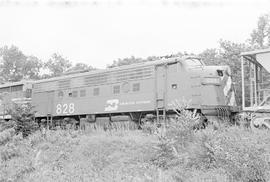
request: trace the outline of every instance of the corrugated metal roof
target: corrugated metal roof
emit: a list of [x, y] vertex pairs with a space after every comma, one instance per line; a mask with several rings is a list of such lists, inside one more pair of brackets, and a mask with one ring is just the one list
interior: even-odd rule
[[[107, 75], [103, 78], [106, 79], [109, 74], [111, 73], [115, 76], [116, 80], [113, 81], [122, 81], [128, 79], [132, 79], [134, 78], [151, 76], [151, 70], [145, 70], [142, 72], [134, 73], [134, 69], [139, 69], [144, 67], [158, 65], [171, 63], [176, 62], [180, 62], [186, 59], [191, 58], [195, 58], [195, 56], [182, 56], [184, 57], [170, 58], [165, 58], [155, 61], [151, 61], [134, 64], [121, 66], [117, 67], [99, 70], [95, 70], [87, 72], [73, 74], [69, 75], [65, 75], [57, 77], [47, 79], [32, 81], [34, 80], [24, 80], [17, 82], [11, 82], [0, 85], [0, 88], [8, 87], [17, 85], [21, 85], [29, 83], [33, 83], [35, 84], [35, 88], [33, 89], [39, 90], [39, 85], [42, 83], [50, 82], [51, 83], [55, 81], [68, 80], [72, 78], [79, 77], [85, 77], [86, 81], [85, 83], [88, 82], [91, 86], [92, 78], [95, 77], [100, 77], [100, 75]], [[56, 89], [56, 85], [52, 85], [50, 84], [48, 89]], [[130, 71], [128, 70], [132, 71], [128, 74], [126, 73]], [[104, 81], [102, 80], [104, 79], [100, 80], [98, 81]], [[62, 86], [67, 86], [66, 84]], [[143, 75], [138, 75], [138, 74], [142, 74]]]
[[13, 86], [19, 85], [23, 85], [27, 83], [31, 83], [35, 82], [31, 80], [32, 81], [28, 80], [24, 80], [16, 82], [11, 82], [5, 83], [0, 85], [0, 88], [8, 87]]
[[35, 81], [35, 83], [39, 83], [60, 80], [64, 79], [68, 79], [76, 77], [92, 75], [112, 72], [116, 72], [122, 70], [132, 68], [144, 67], [146, 66], [163, 64], [180, 61], [182, 61], [188, 58], [190, 58], [190, 56], [185, 56], [187, 57], [177, 58], [173, 58], [163, 59], [155, 61], [152, 61], [140, 63], [128, 65], [111, 68], [98, 70], [89, 71], [89, 72], [75, 74], [69, 75], [65, 75], [57, 77], [47, 79], [39, 80]]

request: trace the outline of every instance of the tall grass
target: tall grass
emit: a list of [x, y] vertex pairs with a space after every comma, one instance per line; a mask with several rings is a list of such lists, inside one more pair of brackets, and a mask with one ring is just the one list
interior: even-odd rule
[[143, 131], [132, 129], [133, 125], [117, 123], [105, 129], [94, 124], [86, 126], [86, 130], [47, 130], [44, 136], [39, 130], [26, 137], [17, 134], [13, 128], [5, 126], [0, 132], [0, 181], [99, 181], [156, 181], [160, 182], [171, 181], [185, 181], [189, 182], [198, 181], [216, 181], [227, 182], [238, 181], [249, 182], [270, 181], [270, 134], [268, 130], [252, 130], [239, 126], [219, 125], [218, 127], [210, 125], [205, 129], [198, 130], [199, 117], [193, 112], [177, 107], [178, 116], [166, 123], [157, 125], [149, 123], [143, 127]]
[[200, 130], [194, 130], [194, 126], [198, 121], [192, 117], [193, 113], [186, 110], [180, 110], [178, 119], [172, 121], [167, 125], [166, 132], [163, 138], [160, 138], [159, 146], [159, 150], [153, 162], [157, 165], [161, 167], [166, 171], [173, 171], [172, 174], [175, 181], [244, 181], [270, 181], [270, 157], [270, 134], [269, 130], [264, 130], [252, 131], [243, 127], [224, 125], [220, 124], [219, 128], [209, 125], [206, 129]]

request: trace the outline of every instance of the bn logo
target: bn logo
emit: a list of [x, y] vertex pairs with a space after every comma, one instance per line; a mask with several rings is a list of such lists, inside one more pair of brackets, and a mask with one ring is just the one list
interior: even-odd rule
[[112, 100], [107, 100], [105, 108], [105, 111], [116, 111], [118, 109], [119, 101], [118, 99], [110, 99]]

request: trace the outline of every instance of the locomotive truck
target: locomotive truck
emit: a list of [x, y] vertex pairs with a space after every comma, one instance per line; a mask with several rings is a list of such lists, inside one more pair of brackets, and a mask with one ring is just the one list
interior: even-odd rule
[[[100, 117], [108, 116], [110, 118], [119, 116], [128, 117], [132, 120], [138, 122], [148, 114], [154, 114], [158, 120], [161, 117], [165, 118], [173, 113], [174, 107], [172, 103], [176, 100], [190, 100], [188, 109], [195, 110], [204, 117], [210, 119], [221, 117], [229, 117], [231, 112], [235, 110], [236, 106], [230, 68], [227, 66], [206, 66], [201, 59], [191, 56], [183, 56], [185, 57], [170, 58], [118, 67], [60, 76], [53, 78], [40, 80], [31, 82], [31, 97], [31, 103], [35, 107], [37, 120], [46, 120], [52, 122], [66, 118], [71, 118], [78, 121], [83, 118], [85, 118], [93, 123]], [[17, 83], [20, 87], [20, 92], [25, 92], [25, 84]], [[3, 95], [2, 90], [8, 88], [4, 85], [0, 85], [0, 94]], [[8, 91], [12, 95], [12, 89]]]

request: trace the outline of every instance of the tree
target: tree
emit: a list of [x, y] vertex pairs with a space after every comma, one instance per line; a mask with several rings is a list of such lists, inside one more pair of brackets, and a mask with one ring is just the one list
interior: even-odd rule
[[71, 68], [72, 64], [68, 59], [62, 57], [60, 54], [54, 53], [50, 59], [45, 63], [45, 69], [49, 69], [48, 70], [50, 73], [47, 75], [42, 76], [44, 77], [52, 77], [59, 76], [65, 72], [70, 68]]
[[237, 100], [240, 104], [242, 99], [241, 95], [242, 93], [241, 88], [241, 58], [240, 53], [250, 49], [250, 46], [245, 44], [230, 42], [232, 41], [220, 40], [219, 43], [219, 48], [217, 49], [207, 49], [200, 54], [199, 55], [204, 61], [207, 65], [227, 65], [230, 67], [232, 75], [232, 79], [234, 84], [234, 86], [236, 93]]
[[198, 55], [201, 59], [202, 58], [206, 65], [219, 65], [221, 61], [220, 60], [220, 56], [218, 54], [218, 50], [214, 48], [212, 49], [207, 49], [203, 51], [203, 52]]
[[250, 40], [249, 40], [251, 45], [255, 48], [257, 49], [260, 48], [265, 48], [270, 46], [270, 14], [266, 14], [264, 15], [259, 17], [257, 24], [257, 27], [252, 31]]
[[18, 81], [22, 79], [23, 77], [23, 73], [22, 73], [24, 62], [25, 64], [26, 58], [26, 57], [17, 47], [13, 46], [9, 47], [5, 46], [6, 47], [1, 48], [1, 59], [2, 57], [1, 64], [1, 75], [4, 81]]
[[22, 137], [26, 137], [37, 130], [38, 129], [38, 125], [35, 121], [35, 114], [34, 107], [29, 103], [25, 103], [27, 104], [14, 104], [14, 107], [7, 112], [11, 115], [13, 121], [16, 123], [15, 126], [16, 133], [22, 133]]
[[133, 56], [129, 57], [131, 58], [118, 59], [116, 62], [114, 59], [113, 64], [109, 65], [106, 66], [109, 68], [111, 68], [119, 66], [128, 65], [132, 64], [137, 63], [145, 62], [146, 60], [141, 59], [143, 58], [136, 58]]
[[241, 57], [240, 55], [241, 53], [249, 50], [249, 46], [245, 44], [233, 43], [235, 42], [221, 40], [220, 42], [221, 56], [222, 57], [221, 61], [225, 63], [226, 65], [230, 66], [232, 74], [232, 79], [234, 83], [234, 87], [236, 91], [236, 96], [238, 101], [241, 102], [242, 98], [241, 96], [242, 94], [241, 83], [242, 85], [241, 72]]
[[[113, 64], [109, 65], [106, 66], [109, 68], [111, 68], [119, 66], [128, 65], [138, 63], [146, 62], [151, 61], [155, 61], [163, 58], [167, 59], [170, 58], [181, 57], [185, 55], [186, 53], [182, 54], [184, 53], [179, 52], [179, 53], [169, 55], [161, 56], [150, 56], [145, 59], [139, 58], [137, 58], [133, 56], [127, 58], [115, 60], [114, 59]], [[194, 55], [193, 53], [192, 55]]]
[[1, 48], [0, 49], [1, 66], [0, 64], [1, 73], [0, 74], [2, 81], [10, 81], [14, 82], [15, 81], [19, 81], [23, 79], [38, 79], [39, 77], [39, 72], [42, 67], [42, 62], [37, 58], [33, 56], [28, 56], [24, 55], [16, 46], [7, 47], [9, 46], [5, 46]]
[[41, 60], [34, 56], [28, 56], [25, 63], [23, 67], [24, 78], [28, 79], [32, 79], [36, 80], [41, 78], [40, 71], [43, 66], [43, 62]]
[[74, 67], [73, 65], [69, 70], [66, 71], [69, 72], [84, 71], [96, 70], [94, 69], [96, 68], [92, 68], [94, 67], [88, 65], [84, 63], [76, 63]]

